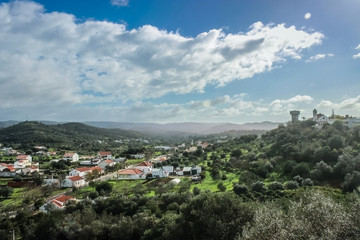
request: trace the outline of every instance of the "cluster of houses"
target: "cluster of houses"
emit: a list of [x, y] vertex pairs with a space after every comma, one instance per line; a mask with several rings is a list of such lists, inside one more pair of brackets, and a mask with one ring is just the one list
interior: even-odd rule
[[[330, 117], [327, 116], [321, 113], [318, 113], [317, 109], [314, 109], [312, 118], [309, 119], [313, 120], [316, 124], [316, 127], [321, 127], [326, 124], [332, 124], [336, 121], [342, 121], [344, 125], [350, 128], [357, 126], [360, 126], [360, 119], [346, 115], [347, 116], [343, 117], [335, 115], [334, 110], [332, 110], [332, 113]], [[292, 122], [296, 122], [300, 119], [299, 118], [300, 111], [295, 110], [290, 112], [291, 116], [291, 120]]]
[[34, 172], [39, 172], [39, 164], [37, 163], [33, 163], [32, 160], [32, 156], [30, 155], [25, 155], [21, 154], [23, 155], [17, 155], [14, 163], [9, 164], [7, 163], [0, 163], [0, 177], [14, 177], [17, 175], [26, 175], [30, 174]]
[[176, 168], [175, 170], [173, 166], [163, 166], [160, 168], [154, 168], [152, 163], [147, 161], [143, 161], [135, 166], [131, 166], [125, 169], [122, 169], [117, 172], [117, 178], [120, 180], [138, 179], [161, 178], [165, 178], [171, 176], [192, 176], [197, 175], [201, 173], [201, 167], [197, 166], [180, 168]]
[[[99, 152], [97, 158], [90, 160], [88, 166], [83, 166], [70, 170], [69, 174], [64, 179], [60, 181], [56, 179], [44, 179], [44, 183], [48, 185], [55, 185], [66, 188], [74, 187], [78, 188], [83, 187], [87, 185], [86, 177], [88, 174], [92, 174], [98, 176], [104, 173], [107, 167], [113, 167], [116, 163], [112, 158], [111, 152]], [[79, 161], [79, 157], [77, 153], [65, 153], [62, 159], [68, 161], [75, 162]]]

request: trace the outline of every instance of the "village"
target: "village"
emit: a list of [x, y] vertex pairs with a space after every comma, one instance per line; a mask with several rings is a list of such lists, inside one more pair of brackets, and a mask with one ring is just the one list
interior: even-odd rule
[[[28, 187], [34, 184], [36, 178], [40, 181], [40, 185], [44, 187], [48, 186], [55, 189], [63, 189], [63, 193], [55, 195], [47, 200], [39, 209], [44, 212], [64, 209], [68, 201], [77, 201], [77, 199], [71, 195], [71, 191], [87, 187], [92, 184], [110, 180], [115, 181], [138, 180], [149, 181], [155, 179], [170, 179], [174, 184], [178, 184], [182, 178], [189, 179], [194, 182], [201, 181], [204, 176], [202, 173], [204, 166], [195, 164], [185, 165], [172, 164], [168, 160], [173, 157], [176, 152], [176, 157], [197, 153], [202, 154], [211, 144], [205, 141], [199, 141], [195, 143], [192, 140], [191, 143], [169, 146], [160, 145], [151, 147], [152, 150], [150, 155], [146, 152], [134, 152], [130, 154], [126, 154], [126, 157], [117, 155], [116, 158], [112, 151], [100, 151], [93, 155], [82, 155], [74, 151], [56, 151], [43, 146], [33, 146], [33, 151], [31, 155], [8, 147], [2, 147], [0, 150], [2, 158], [7, 160], [0, 163], [0, 178], [9, 179], [14, 180], [7, 182], [8, 186], [13, 188], [24, 187]], [[360, 121], [356, 118], [335, 116], [334, 111], [329, 118], [313, 109], [313, 116], [307, 119], [313, 121], [317, 129], [327, 124], [332, 124], [337, 120], [342, 122], [346, 127], [351, 128], [359, 125]], [[300, 111], [290, 111], [292, 123], [299, 122]], [[150, 140], [140, 140], [138, 141], [148, 145]], [[224, 135], [217, 140], [218, 143], [222, 142], [225, 137]], [[44, 158], [48, 160], [45, 163], [38, 160]]]
[[[33, 183], [32, 179], [36, 176], [41, 177], [41, 186], [50, 186], [57, 189], [79, 189], [87, 186], [93, 182], [99, 182], [107, 180], [114, 180], [118, 181], [127, 180], [148, 180], [160, 178], [172, 178], [175, 184], [180, 182], [180, 178], [184, 177], [189, 178], [193, 181], [197, 181], [201, 180], [200, 175], [202, 171], [202, 167], [194, 165], [192, 166], [175, 167], [171, 165], [166, 165], [166, 161], [173, 155], [170, 151], [178, 150], [178, 147], [157, 146], [153, 148], [168, 153], [155, 156], [147, 160], [143, 152], [129, 155], [133, 159], [129, 165], [126, 158], [115, 158], [110, 151], [101, 151], [95, 156], [81, 156], [75, 152], [67, 152], [59, 158], [56, 152], [47, 150], [45, 146], [33, 146], [38, 151], [33, 154], [37, 157], [40, 155], [53, 156], [49, 162], [54, 164], [65, 163], [73, 167], [61, 178], [53, 176], [57, 173], [53, 171], [49, 174], [48, 169], [41, 169], [39, 162], [33, 161], [32, 155], [22, 153], [9, 147], [0, 149], [4, 156], [14, 156], [15, 162], [0, 163], [0, 178], [13, 178], [13, 182], [9, 181], [8, 186], [16, 188], [32, 185]], [[46, 212], [50, 210], [60, 210], [65, 208], [65, 203], [70, 200], [76, 200], [74, 197], [67, 194], [62, 194], [56, 196], [45, 203], [39, 210]], [[188, 152], [194, 152], [200, 149], [204, 149], [210, 144], [206, 142], [198, 142], [196, 146], [191, 146], [183, 151]], [[16, 181], [17, 178], [29, 179], [31, 181]], [[178, 146], [184, 148], [185, 144]]]

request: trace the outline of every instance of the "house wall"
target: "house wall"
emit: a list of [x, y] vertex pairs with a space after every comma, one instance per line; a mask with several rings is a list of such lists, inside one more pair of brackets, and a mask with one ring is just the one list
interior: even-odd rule
[[140, 175], [135, 175], [137, 174], [131, 175], [127, 175], [119, 174], [118, 177], [119, 180], [128, 179], [141, 179]]
[[5, 171], [0, 171], [0, 177], [15, 177], [16, 173], [15, 172]]
[[73, 182], [69, 179], [65, 179], [61, 181], [61, 187], [73, 187]]

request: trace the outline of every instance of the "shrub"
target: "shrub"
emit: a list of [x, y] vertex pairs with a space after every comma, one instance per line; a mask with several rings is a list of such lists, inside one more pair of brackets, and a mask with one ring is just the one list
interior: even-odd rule
[[264, 182], [260, 181], [256, 181], [258, 182], [253, 183], [251, 186], [252, 191], [257, 192], [263, 193], [266, 192], [266, 188]]
[[284, 190], [283, 184], [279, 182], [273, 182], [269, 184], [268, 187], [269, 190], [274, 190], [272, 191], [280, 190]]
[[290, 190], [292, 189], [296, 189], [300, 187], [299, 186], [298, 182], [292, 180], [287, 182], [286, 181], [285, 188]]

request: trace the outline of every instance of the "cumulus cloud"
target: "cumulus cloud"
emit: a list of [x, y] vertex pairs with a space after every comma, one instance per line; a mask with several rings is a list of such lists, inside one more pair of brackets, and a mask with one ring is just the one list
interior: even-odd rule
[[329, 54], [318, 54], [314, 56], [311, 56], [308, 60], [307, 58], [306, 62], [311, 62], [326, 58], [327, 57], [332, 57], [335, 55], [331, 53]]
[[360, 106], [360, 94], [359, 96], [352, 98], [348, 98], [340, 102], [336, 103], [329, 100], [322, 100], [317, 106], [318, 108], [322, 108], [333, 109], [336, 111], [339, 111], [343, 113], [344, 114], [360, 114], [360, 110], [359, 112]]
[[129, 2], [129, 0], [111, 0], [110, 3], [115, 6], [128, 6]]
[[[353, 55], [353, 57], [354, 59], [359, 58], [360, 58], [360, 52], [357, 54]], [[360, 51], [360, 43], [355, 49]]]
[[307, 20], [311, 18], [311, 13], [306, 13], [304, 16], [305, 19]]
[[[200, 34], [194, 37], [187, 37], [148, 25], [128, 30], [125, 25], [104, 21], [88, 20], [80, 22], [73, 15], [56, 12], [46, 12], [41, 4], [28, 1], [17, 1], [9, 3], [1, 3], [0, 8], [0, 85], [0, 107], [31, 106], [45, 102], [56, 101], [64, 104], [107, 103], [135, 101], [160, 97], [169, 93], [182, 94], [193, 92], [202, 92], [207, 85], [223, 86], [232, 81], [248, 78], [272, 69], [275, 65], [284, 63], [288, 58], [300, 58], [303, 50], [322, 42], [323, 35], [318, 32], [308, 32], [297, 29], [293, 26], [287, 27], [283, 24], [275, 25], [265, 25], [259, 22], [252, 25], [247, 33], [226, 33], [221, 29], [214, 29]], [[111, 1], [120, 5], [126, 1]]]
[[300, 105], [298, 104], [307, 104], [311, 103], [314, 99], [310, 96], [306, 95], [297, 95], [293, 97], [288, 99], [277, 99], [271, 102], [270, 105], [272, 113], [277, 114], [282, 114], [285, 112], [287, 112], [296, 108], [299, 108]]

